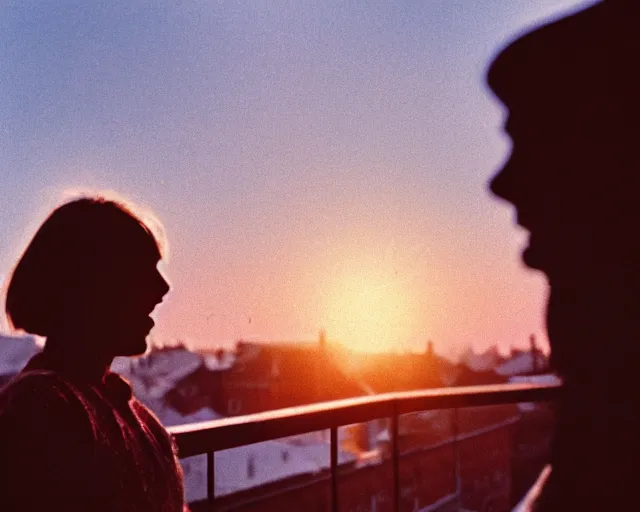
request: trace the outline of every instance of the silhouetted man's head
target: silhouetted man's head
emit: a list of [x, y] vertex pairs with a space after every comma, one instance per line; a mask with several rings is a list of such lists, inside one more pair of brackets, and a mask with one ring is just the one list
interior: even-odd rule
[[161, 258], [161, 246], [149, 228], [123, 204], [99, 198], [83, 198], [63, 205], [56, 209], [40, 227], [15, 268], [7, 291], [6, 306], [7, 315], [15, 327], [34, 334], [65, 340], [82, 341], [84, 350], [92, 350], [106, 356], [141, 354], [146, 350], [146, 337], [154, 324], [149, 315], [170, 288], [156, 266]]
[[490, 87], [508, 108], [507, 131], [513, 142], [511, 157], [490, 185], [494, 193], [515, 205], [520, 225], [531, 231], [530, 243], [523, 256], [525, 263], [546, 273], [551, 283], [583, 279], [586, 273], [609, 272], [640, 265], [636, 217], [640, 211], [638, 188], [640, 165], [640, 2], [621, 0], [606, 0], [586, 10], [536, 30], [515, 41], [498, 56], [490, 68], [488, 79]]

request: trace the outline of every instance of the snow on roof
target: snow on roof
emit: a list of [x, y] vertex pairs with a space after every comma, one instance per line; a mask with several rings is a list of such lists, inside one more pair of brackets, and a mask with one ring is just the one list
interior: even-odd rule
[[[217, 496], [228, 494], [297, 475], [316, 473], [330, 466], [329, 443], [320, 443], [300, 445], [290, 443], [285, 440], [276, 440], [215, 452], [215, 492]], [[185, 494], [187, 501], [205, 500], [207, 491], [206, 476], [206, 456], [199, 455], [181, 460], [184, 476]], [[356, 459], [350, 454], [339, 451], [339, 464]]]
[[128, 357], [116, 357], [113, 361], [110, 370], [115, 373], [117, 373], [123, 377], [127, 378], [131, 372], [131, 368], [133, 364], [133, 360]]
[[176, 383], [186, 376], [194, 372], [204, 363], [200, 355], [184, 349], [155, 350], [146, 356], [139, 358], [117, 358], [112, 365], [111, 369], [129, 381], [136, 396], [143, 402], [147, 399], [163, 397], [168, 391], [175, 387]]
[[0, 375], [13, 375], [19, 373], [26, 364], [30, 358], [40, 350], [36, 343], [35, 337], [27, 335], [23, 336], [18, 336], [0, 335]]
[[153, 411], [161, 422], [165, 427], [179, 425], [209, 421], [223, 418], [223, 416], [214, 410], [208, 407], [204, 407], [193, 413], [184, 416], [174, 409], [168, 406], [163, 407]]
[[131, 386], [133, 394], [142, 402], [146, 405], [156, 400], [163, 401], [164, 397], [169, 390], [173, 389], [175, 384], [172, 380], [147, 374], [143, 375], [139, 375], [134, 372], [127, 374], [119, 374], [128, 381]]
[[509, 378], [509, 383], [524, 383], [544, 385], [558, 385], [562, 384], [562, 379], [554, 374], [542, 374], [540, 375], [535, 375], [513, 376]]
[[[508, 383], [521, 383], [545, 385], [558, 385], [562, 384], [562, 380], [557, 376], [553, 374], [544, 374], [540, 375], [535, 375], [513, 376], [509, 378]], [[533, 411], [537, 408], [538, 404], [531, 402], [521, 402], [517, 404], [519, 410], [523, 412]]]
[[230, 369], [233, 365], [236, 359], [235, 354], [227, 351], [224, 351], [219, 359], [216, 355], [210, 354], [204, 354], [203, 357], [206, 368], [210, 370], [215, 371]]
[[202, 359], [200, 355], [185, 349], [174, 349], [172, 350], [159, 350], [153, 351], [144, 357], [135, 360], [135, 372], [140, 375], [150, 374], [170, 378], [173, 380], [178, 380], [183, 377], [194, 371], [201, 365]]
[[162, 397], [155, 397], [143, 394], [140, 395], [136, 393], [134, 387], [134, 393], [139, 401], [146, 407], [153, 412], [161, 423], [166, 427], [214, 420], [223, 418], [224, 416], [209, 407], [204, 407], [193, 413], [186, 415], [181, 414], [166, 403]]
[[492, 370], [496, 367], [500, 359], [500, 355], [496, 347], [492, 347], [483, 353], [477, 355], [471, 348], [463, 355], [462, 362], [470, 369], [477, 372]]
[[390, 442], [390, 437], [389, 430], [385, 428], [385, 429], [380, 432], [376, 437], [377, 442]]
[[[329, 430], [316, 431], [308, 432], [292, 436], [288, 436], [286, 439], [289, 444], [304, 446], [315, 445], [323, 445], [328, 442], [330, 437]], [[361, 425], [361, 423], [357, 423], [355, 424], [349, 424], [340, 426], [337, 428], [338, 438], [338, 442], [341, 442], [352, 439], [353, 431], [352, 427]]]
[[[533, 371], [534, 369], [532, 352], [525, 352], [517, 355], [496, 368], [496, 373], [503, 376], [513, 376], [521, 374], [525, 374]], [[536, 353], [536, 358], [537, 368], [546, 368], [547, 363], [546, 357], [540, 353]]]

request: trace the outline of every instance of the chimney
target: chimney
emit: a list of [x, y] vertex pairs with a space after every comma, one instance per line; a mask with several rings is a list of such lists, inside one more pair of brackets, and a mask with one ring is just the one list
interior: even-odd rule
[[535, 334], [530, 334], [530, 351], [532, 359], [532, 373], [537, 375], [538, 371], [538, 358], [537, 360], [538, 351], [536, 343], [536, 339]]
[[433, 358], [434, 352], [434, 346], [433, 341], [429, 340], [427, 343], [427, 347], [426, 354], [429, 359]]
[[324, 352], [326, 348], [326, 331], [323, 329], [321, 329], [319, 335], [319, 348], [321, 352]]

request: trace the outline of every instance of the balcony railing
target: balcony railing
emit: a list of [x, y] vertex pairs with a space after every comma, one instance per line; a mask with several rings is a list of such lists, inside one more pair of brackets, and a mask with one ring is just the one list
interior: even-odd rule
[[332, 512], [338, 512], [338, 427], [383, 418], [390, 418], [391, 461], [393, 470], [393, 503], [395, 512], [399, 510], [400, 499], [398, 429], [400, 415], [422, 411], [527, 402], [555, 401], [561, 390], [561, 385], [507, 384], [499, 385], [459, 387], [383, 394], [281, 409], [267, 412], [169, 428], [176, 440], [181, 458], [202, 454], [207, 454], [207, 500], [212, 510], [215, 505], [214, 484], [214, 452], [270, 440], [322, 430], [330, 429], [330, 466], [332, 501]]

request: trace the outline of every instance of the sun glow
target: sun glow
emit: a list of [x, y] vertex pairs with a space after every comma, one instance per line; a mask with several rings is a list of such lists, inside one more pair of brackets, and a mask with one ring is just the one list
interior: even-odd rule
[[336, 282], [327, 309], [326, 328], [331, 339], [339, 340], [346, 348], [364, 352], [373, 352], [396, 351], [409, 348], [417, 316], [410, 291], [407, 285], [398, 278], [397, 272], [388, 273], [362, 268], [343, 273]]

